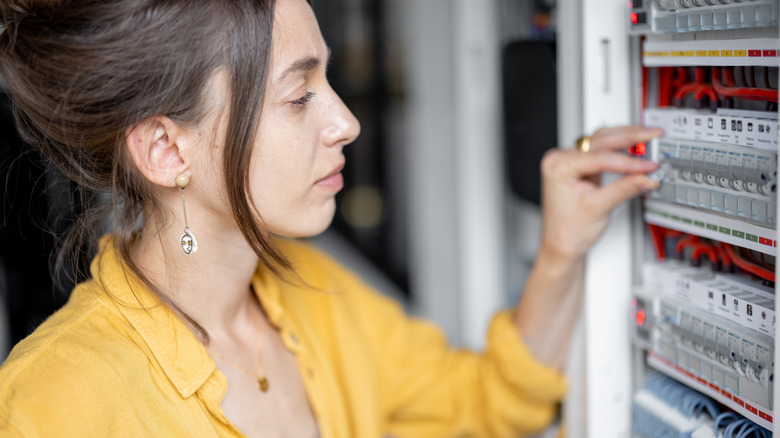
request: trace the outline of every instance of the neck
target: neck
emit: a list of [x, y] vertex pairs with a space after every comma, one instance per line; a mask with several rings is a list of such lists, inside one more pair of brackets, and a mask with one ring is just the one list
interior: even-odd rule
[[134, 245], [131, 254], [140, 271], [179, 307], [205, 329], [209, 336], [221, 336], [235, 331], [236, 327], [244, 323], [256, 301], [249, 286], [258, 262], [258, 258], [237, 228], [231, 224], [210, 223], [206, 218], [200, 217], [198, 222], [192, 221], [190, 230], [199, 243], [197, 253], [185, 254], [180, 245], [180, 237], [184, 230], [183, 222], [150, 220], [145, 225], [143, 232]]

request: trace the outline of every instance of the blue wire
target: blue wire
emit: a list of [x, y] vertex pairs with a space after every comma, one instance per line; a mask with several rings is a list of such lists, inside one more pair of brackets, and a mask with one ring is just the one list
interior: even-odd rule
[[[714, 433], [717, 438], [721, 422], [728, 421], [733, 421], [737, 418], [735, 414], [731, 412], [725, 412], [715, 417], [714, 428]], [[724, 437], [725, 438], [725, 434]]]
[[747, 420], [743, 418], [739, 418], [731, 423], [727, 426], [724, 432], [724, 438], [736, 438], [734, 434], [737, 428], [745, 423]]
[[698, 409], [695, 414], [697, 416], [701, 414], [702, 409], [706, 409], [710, 417], [714, 419], [718, 416], [720, 412], [716, 404], [710, 399], [702, 396], [701, 404], [698, 405]]
[[712, 400], [696, 391], [660, 373], [655, 373], [648, 376], [645, 387], [660, 398], [666, 401], [672, 406], [685, 415], [690, 418], [701, 414], [702, 410], [706, 409], [710, 417], [714, 418], [719, 414], [719, 410]]
[[753, 432], [757, 429], [756, 425], [752, 423], [746, 422], [740, 429], [739, 433], [738, 433], [736, 438], [746, 438], [750, 435], [749, 434]]
[[705, 411], [714, 421], [713, 429], [716, 436], [720, 436], [720, 429], [724, 428], [722, 438], [748, 438], [752, 436], [759, 438], [771, 438], [771, 433], [765, 429], [743, 417], [730, 412], [721, 413], [717, 405], [712, 399], [685, 385], [659, 372], [648, 375], [643, 386], [650, 392], [684, 415], [689, 418], [697, 418]]

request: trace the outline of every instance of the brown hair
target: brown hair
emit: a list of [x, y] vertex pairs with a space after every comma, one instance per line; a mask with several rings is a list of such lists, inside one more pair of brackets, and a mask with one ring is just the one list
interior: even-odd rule
[[[125, 129], [151, 116], [165, 115], [180, 124], [196, 123], [206, 115], [207, 105], [204, 96], [208, 80], [220, 69], [227, 71], [230, 81], [230, 100], [223, 160], [226, 194], [235, 221], [262, 263], [275, 273], [291, 269], [290, 264], [269, 239], [248, 189], [251, 152], [264, 95], [270, 54], [275, 0], [214, 0], [193, 2], [188, 0], [2, 0], [0, 13], [6, 29], [0, 36], [0, 73], [14, 97], [16, 122], [25, 140], [38, 148], [85, 192], [110, 193], [111, 204], [96, 205], [81, 214], [65, 237], [56, 258], [56, 273], [65, 269], [66, 261], [75, 260], [76, 267], [94, 255], [101, 227], [112, 210], [120, 258], [158, 297], [186, 320], [205, 341], [209, 334], [142, 273], [129, 255], [136, 224], [143, 215], [158, 211], [148, 183], [137, 171], [125, 148]], [[73, 273], [75, 281], [83, 280], [83, 274]], [[89, 253], [80, 252], [86, 243]]]

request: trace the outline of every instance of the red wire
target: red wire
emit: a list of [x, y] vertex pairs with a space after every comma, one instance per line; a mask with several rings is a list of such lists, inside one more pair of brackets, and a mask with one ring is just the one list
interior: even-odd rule
[[684, 235], [684, 237], [680, 238], [677, 243], [675, 247], [675, 253], [679, 255], [684, 251], [687, 246], [694, 246], [698, 244], [700, 240], [699, 236], [691, 235]]
[[727, 253], [739, 268], [749, 273], [757, 276], [763, 279], [773, 282], [775, 281], [775, 273], [763, 267], [750, 262], [742, 258], [731, 245], [724, 242], [723, 245]]
[[675, 87], [679, 87], [686, 83], [688, 79], [687, 70], [686, 68], [682, 67], [677, 67], [675, 70], [676, 74], [676, 78], [674, 80], [673, 84]]
[[705, 243], [700, 242], [693, 245], [692, 259], [695, 260], [700, 259], [701, 255], [705, 255], [709, 258], [710, 262], [714, 265], [718, 263], [718, 256], [715, 250], [712, 246]]
[[[685, 84], [679, 87], [674, 94], [675, 104], [681, 104], [685, 96], [690, 93], [696, 93], [697, 95], [701, 93], [703, 87], [709, 87], [704, 85], [705, 77], [705, 71], [703, 67], [696, 67], [694, 70], [695, 77], [694, 82]], [[710, 97], [711, 101], [716, 101], [717, 97], [713, 90], [712, 94], [708, 93], [708, 97], [714, 95], [714, 99]], [[702, 95], [699, 97], [695, 97], [698, 101], [704, 96]], [[681, 72], [686, 72], [683, 68]], [[680, 70], [678, 70], [678, 74], [680, 74]]]
[[660, 107], [665, 107], [670, 105], [671, 95], [672, 81], [673, 69], [670, 67], [660, 67], [658, 72], [659, 82], [659, 94], [658, 98]]
[[721, 84], [720, 79], [720, 68], [713, 68], [713, 72], [712, 81], [715, 91], [720, 95], [728, 97], [737, 97], [750, 100], [760, 100], [765, 101], [778, 102], [778, 91], [774, 90], [758, 88], [746, 88], [726, 87]]
[[677, 238], [683, 235], [683, 233], [677, 230], [668, 229], [666, 228], [662, 228], [662, 229], [664, 233], [664, 237], [669, 238]]
[[666, 258], [664, 243], [664, 230], [662, 227], [652, 224], [647, 224], [650, 233], [651, 239], [656, 252], [656, 256], [658, 260], [665, 260]]
[[[733, 70], [729, 68], [726, 68], [722, 71], [724, 72], [725, 82], [728, 87], [737, 87], [736, 83]], [[716, 69], [713, 69], [713, 77], [715, 74]], [[720, 74], [718, 70], [718, 79], [720, 78]]]
[[676, 90], [673, 97], [675, 101], [682, 101], [686, 95], [697, 90], [701, 85], [696, 83], [687, 83]]
[[700, 84], [704, 83], [705, 77], [705, 71], [703, 67], [695, 67], [694, 71], [695, 75], [695, 82]]
[[698, 100], [702, 99], [705, 95], [709, 97], [710, 101], [718, 101], [718, 96], [712, 86], [706, 85], [701, 85], [695, 92], [694, 98]]
[[733, 262], [724, 248], [718, 245], [713, 245], [714, 250], [717, 252], [722, 262], [723, 270], [726, 271], [730, 271], [733, 265]]

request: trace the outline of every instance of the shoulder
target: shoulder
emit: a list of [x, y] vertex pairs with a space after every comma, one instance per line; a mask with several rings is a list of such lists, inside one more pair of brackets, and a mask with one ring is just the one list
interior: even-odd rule
[[137, 347], [123, 332], [122, 322], [85, 284], [77, 287], [68, 303], [16, 346], [0, 369], [0, 419], [22, 430], [26, 430], [26, 424], [35, 424], [37, 430], [41, 425], [61, 423], [61, 427], [90, 420], [83, 415], [85, 411], [96, 413], [103, 407], [110, 409], [110, 398], [122, 384], [121, 370], [127, 368], [134, 360], [133, 350], [138, 351]]
[[31, 334], [16, 345], [0, 369], [0, 389], [41, 359], [59, 351], [63, 343], [71, 343], [79, 336], [73, 334], [83, 331], [84, 326], [90, 324], [94, 314], [100, 311], [102, 307], [99, 298], [90, 292], [88, 283], [78, 286], [73, 292], [67, 304], [52, 315]]

